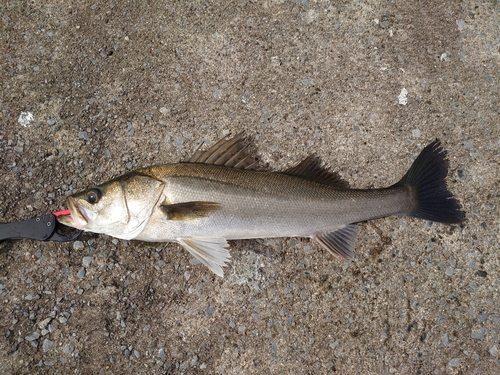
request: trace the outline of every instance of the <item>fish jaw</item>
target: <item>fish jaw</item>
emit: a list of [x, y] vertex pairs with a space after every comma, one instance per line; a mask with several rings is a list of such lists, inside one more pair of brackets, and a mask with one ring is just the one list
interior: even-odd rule
[[95, 213], [75, 203], [73, 197], [68, 197], [66, 201], [67, 206], [70, 211], [70, 215], [59, 216], [57, 219], [61, 224], [72, 227], [78, 229], [84, 229], [92, 222], [96, 215]]

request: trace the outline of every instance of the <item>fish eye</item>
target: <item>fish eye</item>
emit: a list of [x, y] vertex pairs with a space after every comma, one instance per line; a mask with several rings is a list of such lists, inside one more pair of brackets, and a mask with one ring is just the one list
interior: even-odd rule
[[100, 190], [96, 188], [93, 188], [87, 192], [87, 201], [92, 204], [94, 204], [98, 202], [102, 196], [102, 194]]

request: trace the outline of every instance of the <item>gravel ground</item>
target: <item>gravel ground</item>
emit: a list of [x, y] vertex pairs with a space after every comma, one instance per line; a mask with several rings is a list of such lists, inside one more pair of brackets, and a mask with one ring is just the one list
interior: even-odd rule
[[361, 224], [354, 261], [340, 262], [306, 239], [231, 241], [232, 262], [222, 280], [197, 263], [177, 245], [124, 241], [87, 233], [74, 243], [7, 241], [0, 244], [0, 374], [195, 374], [500, 374], [499, 180], [500, 116], [499, 83], [500, 25], [498, 1], [264, 1], [234, 3], [133, 1], [104, 4], [50, 0], [43, 2], [8, 1], [0, 5], [0, 179], [0, 222], [26, 219], [64, 208], [64, 197], [138, 167], [187, 158], [202, 141], [212, 143], [230, 132], [245, 130], [254, 139], [260, 158], [275, 169], [283, 169], [316, 152], [355, 187], [381, 187], [399, 180], [421, 149], [434, 138], [440, 138], [450, 157], [449, 187], [466, 210], [467, 221], [458, 227], [405, 218], [386, 218]]

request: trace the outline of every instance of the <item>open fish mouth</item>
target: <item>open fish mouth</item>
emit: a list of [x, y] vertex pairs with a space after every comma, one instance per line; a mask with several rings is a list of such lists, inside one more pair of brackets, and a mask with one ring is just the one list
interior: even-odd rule
[[60, 223], [64, 225], [79, 229], [84, 229], [91, 221], [94, 215], [94, 213], [75, 203], [72, 197], [68, 197], [66, 200], [66, 205], [70, 211], [70, 215], [60, 216], [57, 218]]

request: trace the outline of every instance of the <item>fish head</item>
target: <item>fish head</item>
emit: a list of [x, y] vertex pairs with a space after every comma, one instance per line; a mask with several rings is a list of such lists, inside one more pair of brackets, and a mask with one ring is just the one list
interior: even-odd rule
[[106, 234], [123, 239], [131, 239], [137, 236], [142, 230], [157, 203], [161, 199], [163, 184], [159, 181], [146, 176], [134, 174], [128, 174], [87, 190], [67, 197], [66, 204], [71, 214], [57, 217], [59, 222], [68, 226], [87, 231]]

